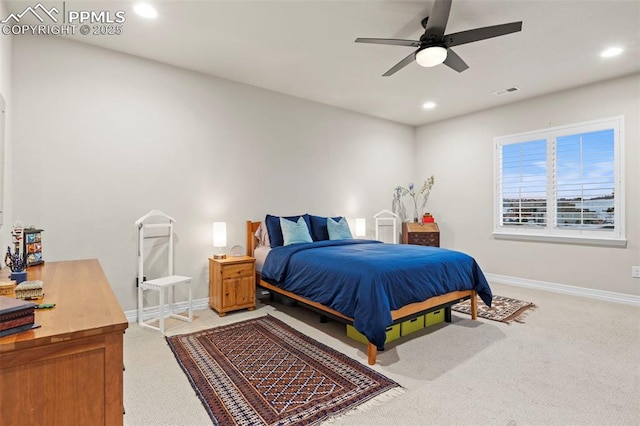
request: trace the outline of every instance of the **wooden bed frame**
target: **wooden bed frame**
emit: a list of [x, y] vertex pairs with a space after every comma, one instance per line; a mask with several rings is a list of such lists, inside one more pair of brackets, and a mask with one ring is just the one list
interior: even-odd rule
[[[469, 299], [471, 300], [471, 315], [473, 320], [477, 320], [477, 299], [475, 290], [467, 290], [448, 293], [419, 302], [404, 306], [399, 309], [391, 311], [393, 322], [395, 324], [408, 320], [429, 312], [440, 309], [446, 309], [446, 320], [450, 323], [450, 307], [454, 304]], [[261, 281], [260, 273], [256, 272], [256, 281], [258, 285], [272, 292], [280, 294], [297, 301], [312, 309], [346, 323], [353, 325], [353, 318], [348, 317], [335, 310], [313, 301], [280, 288], [262, 280]], [[247, 221], [247, 255], [252, 256], [257, 243], [257, 239], [255, 233], [259, 227], [261, 222], [257, 222]], [[377, 351], [377, 347], [369, 341], [367, 347], [367, 357], [369, 366], [376, 364]]]

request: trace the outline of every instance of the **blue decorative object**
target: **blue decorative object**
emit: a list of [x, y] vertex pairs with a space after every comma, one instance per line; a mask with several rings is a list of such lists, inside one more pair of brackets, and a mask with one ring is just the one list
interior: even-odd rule
[[19, 284], [27, 280], [27, 273], [26, 271], [23, 271], [19, 272], [12, 272], [10, 275], [10, 279], [16, 281], [16, 284]]

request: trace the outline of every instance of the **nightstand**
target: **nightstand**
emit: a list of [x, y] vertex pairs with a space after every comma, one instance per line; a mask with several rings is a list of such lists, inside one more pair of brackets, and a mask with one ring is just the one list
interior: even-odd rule
[[230, 256], [224, 259], [215, 259], [209, 256], [209, 303], [210, 307], [218, 312], [219, 316], [225, 316], [227, 312], [246, 308], [250, 310], [255, 309], [255, 258], [248, 256], [242, 256], [232, 257]]
[[439, 229], [436, 223], [424, 223], [406, 222], [402, 224], [402, 244], [411, 244], [418, 245], [439, 247], [440, 243], [439, 233]]

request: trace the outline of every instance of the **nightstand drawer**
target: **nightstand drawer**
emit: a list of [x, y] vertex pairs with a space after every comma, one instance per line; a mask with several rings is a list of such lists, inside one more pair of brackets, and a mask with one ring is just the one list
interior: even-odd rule
[[254, 263], [244, 263], [246, 264], [226, 265], [222, 269], [222, 279], [238, 278], [243, 277], [252, 276], [254, 273]]

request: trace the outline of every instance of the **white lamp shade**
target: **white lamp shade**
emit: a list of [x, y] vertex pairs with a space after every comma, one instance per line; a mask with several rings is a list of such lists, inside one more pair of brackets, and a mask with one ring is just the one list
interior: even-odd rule
[[227, 247], [227, 235], [226, 222], [213, 222], [213, 247]]
[[356, 237], [364, 237], [366, 234], [366, 219], [364, 218], [356, 218], [355, 223], [355, 233]]
[[443, 47], [437, 46], [431, 46], [417, 52], [415, 55], [416, 62], [421, 66], [426, 67], [432, 67], [442, 63], [446, 60], [447, 54], [447, 49]]

